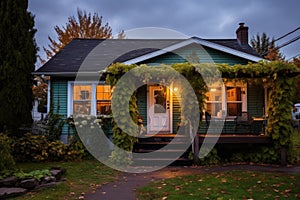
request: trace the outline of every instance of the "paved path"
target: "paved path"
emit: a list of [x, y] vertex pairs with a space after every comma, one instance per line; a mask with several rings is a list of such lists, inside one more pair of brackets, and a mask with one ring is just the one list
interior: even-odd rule
[[274, 172], [291, 173], [295, 173], [300, 174], [300, 166], [287, 167], [273, 166], [244, 165], [228, 165], [226, 166], [222, 166], [206, 167], [202, 166], [196, 167], [167, 167], [157, 171], [148, 173], [140, 174], [124, 173], [120, 174], [118, 179], [116, 182], [110, 183], [103, 185], [95, 191], [91, 193], [87, 193], [84, 199], [89, 200], [114, 200], [118, 199], [127, 200], [136, 200], [135, 193], [136, 189], [140, 187], [148, 184], [149, 182], [169, 178], [192, 174], [206, 173], [237, 170], [246, 170], [259, 171]]

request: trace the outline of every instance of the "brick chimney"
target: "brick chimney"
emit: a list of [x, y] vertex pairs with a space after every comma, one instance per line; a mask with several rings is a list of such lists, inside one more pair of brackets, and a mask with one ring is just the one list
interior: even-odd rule
[[249, 27], [244, 26], [244, 23], [239, 23], [240, 26], [239, 27], [236, 31], [237, 37], [237, 39], [241, 46], [242, 45], [248, 45], [248, 31]]

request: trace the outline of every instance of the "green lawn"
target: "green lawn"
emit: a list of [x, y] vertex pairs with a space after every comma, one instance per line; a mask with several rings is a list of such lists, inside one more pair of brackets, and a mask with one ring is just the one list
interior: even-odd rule
[[19, 200], [23, 199], [40, 200], [44, 199], [55, 200], [60, 200], [77, 199], [82, 193], [87, 192], [91, 192], [102, 184], [115, 180], [118, 172], [110, 168], [105, 166], [99, 162], [95, 160], [82, 160], [84, 161], [72, 162], [62, 162], [40, 163], [26, 163], [18, 164], [18, 167], [22, 169], [25, 172], [27, 172], [38, 169], [48, 169], [53, 166], [59, 166], [66, 169], [67, 171], [65, 175], [66, 181], [61, 183], [54, 187], [41, 190], [37, 192], [31, 192], [23, 196], [18, 197], [12, 199]]
[[139, 200], [159, 200], [164, 199], [173, 200], [204, 199], [225, 200], [234, 199], [238, 200], [243, 199], [292, 199], [290, 200], [300, 199], [300, 174], [294, 175], [278, 173], [272, 173], [244, 171], [234, 171], [230, 172], [224, 172], [205, 174], [200, 174], [169, 179], [163, 181], [151, 183], [147, 186], [137, 189]]

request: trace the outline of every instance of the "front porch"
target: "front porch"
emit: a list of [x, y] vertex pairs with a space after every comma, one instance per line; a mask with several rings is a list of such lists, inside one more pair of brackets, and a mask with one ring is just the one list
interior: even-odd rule
[[[138, 142], [134, 144], [133, 152], [138, 153], [148, 153], [156, 151], [159, 152], [158, 156], [154, 158], [148, 159], [150, 158], [145, 159], [141, 158], [137, 159], [133, 158], [135, 165], [156, 165], [155, 163], [161, 164], [164, 161], [169, 161], [170, 155], [176, 153], [181, 152], [181, 156], [175, 161], [170, 164], [173, 165], [192, 165], [193, 161], [191, 158], [192, 146], [190, 138], [188, 133], [176, 133], [178, 134], [170, 133], [160, 133], [158, 134], [148, 134], [143, 138], [139, 138]], [[266, 145], [271, 143], [271, 137], [269, 136], [262, 135], [261, 132], [251, 133], [246, 134], [244, 133], [240, 134], [236, 133], [221, 133], [220, 135], [216, 133], [211, 133], [205, 134], [199, 133], [197, 134], [199, 143], [199, 148], [204, 142], [207, 144], [214, 143], [217, 139], [216, 146], [221, 145], [228, 145], [232, 144], [244, 146], [247, 145]], [[284, 154], [281, 161], [283, 165], [286, 159]], [[188, 148], [186, 148], [186, 144], [190, 144]], [[162, 150], [160, 150], [164, 147], [168, 147]], [[169, 145], [171, 141], [172, 141], [172, 145]]]

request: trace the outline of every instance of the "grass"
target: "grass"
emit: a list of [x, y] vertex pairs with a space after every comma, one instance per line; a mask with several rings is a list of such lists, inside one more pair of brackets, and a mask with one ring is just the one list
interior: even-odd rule
[[291, 175], [279, 173], [253, 172], [249, 171], [234, 171], [230, 172], [222, 172], [206, 174], [200, 174], [174, 178], [152, 183], [137, 190], [139, 200], [154, 200], [159, 199], [178, 200], [185, 199], [185, 200], [192, 199], [212, 199], [216, 200], [243, 199], [300, 199], [300, 174], [295, 175]]
[[[217, 200], [250, 199], [300, 199], [300, 174], [293, 175], [278, 173], [274, 173], [242, 171], [234, 171], [230, 172], [224, 172], [205, 174], [200, 174], [169, 179], [163, 181], [151, 183], [149, 185], [142, 187], [137, 190], [138, 199], [142, 200], [169, 199], [167, 200], [192, 199], [213, 199]], [[293, 146], [297, 157], [300, 158], [300, 136], [296, 129], [295, 130], [292, 136]]]
[[90, 192], [94, 190], [102, 184], [112, 181], [114, 181], [118, 173], [118, 172], [110, 168], [105, 166], [99, 162], [95, 160], [83, 160], [85, 161], [71, 162], [62, 162], [40, 163], [26, 163], [18, 164], [18, 167], [22, 169], [25, 172], [29, 172], [33, 170], [40, 169], [48, 169], [54, 166], [59, 166], [66, 169], [67, 171], [65, 175], [66, 181], [63, 182], [53, 187], [45, 189], [35, 192], [30, 192], [25, 195], [18, 197], [12, 199], [17, 200], [25, 200], [23, 199], [38, 200], [44, 199], [53, 200], [62, 200], [77, 199], [83, 193]]

